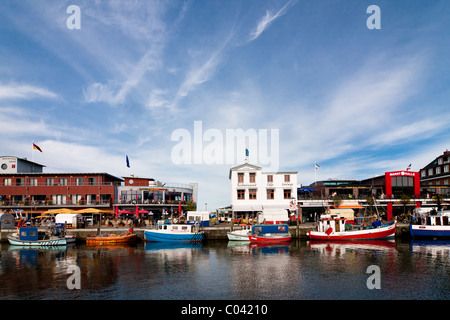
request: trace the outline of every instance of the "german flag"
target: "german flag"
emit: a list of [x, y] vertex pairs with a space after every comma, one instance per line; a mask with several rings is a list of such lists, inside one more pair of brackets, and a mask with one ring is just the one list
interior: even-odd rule
[[42, 152], [41, 148], [34, 143], [33, 144], [33, 149], [35, 149], [41, 152]]

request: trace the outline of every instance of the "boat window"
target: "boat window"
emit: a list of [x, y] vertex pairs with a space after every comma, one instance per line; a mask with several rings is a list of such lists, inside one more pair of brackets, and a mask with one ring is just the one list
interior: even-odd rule
[[187, 226], [182, 226], [182, 230], [187, 230], [188, 229]]
[[25, 231], [21, 231], [21, 236], [27, 236], [27, 232]]
[[438, 225], [441, 225], [441, 217], [436, 217], [435, 219], [436, 223], [434, 224]]
[[178, 230], [178, 227], [176, 226], [171, 227], [174, 229], [172, 230]]
[[164, 226], [164, 230], [167, 230], [167, 226], [165, 224]]

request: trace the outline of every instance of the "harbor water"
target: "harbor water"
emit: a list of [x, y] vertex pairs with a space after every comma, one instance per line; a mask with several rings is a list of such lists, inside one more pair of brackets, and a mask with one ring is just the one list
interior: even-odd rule
[[247, 243], [216, 240], [194, 245], [139, 242], [133, 245], [115, 246], [88, 246], [84, 243], [77, 243], [66, 247], [40, 248], [23, 248], [1, 243], [0, 278], [0, 300], [210, 300], [367, 300], [450, 300], [450, 241], [410, 241], [397, 239], [393, 241], [342, 242], [316, 242], [296, 240], [286, 244], [259, 245]]

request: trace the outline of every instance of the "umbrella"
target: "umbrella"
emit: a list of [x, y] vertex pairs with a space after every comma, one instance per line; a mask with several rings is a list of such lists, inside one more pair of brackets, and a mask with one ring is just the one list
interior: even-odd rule
[[312, 192], [317, 190], [307, 187], [303, 187], [297, 190], [300, 192]]
[[62, 209], [55, 209], [46, 211], [42, 213], [43, 215], [48, 214], [66, 213], [74, 213], [75, 211], [70, 209], [64, 208], [60, 208]]

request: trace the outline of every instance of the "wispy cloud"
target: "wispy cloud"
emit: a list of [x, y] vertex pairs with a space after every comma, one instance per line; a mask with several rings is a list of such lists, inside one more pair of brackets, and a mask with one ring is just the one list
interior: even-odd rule
[[282, 16], [287, 13], [288, 6], [289, 7], [295, 1], [290, 0], [280, 9], [275, 13], [273, 14], [271, 11], [267, 10], [265, 16], [262, 17], [259, 21], [256, 27], [250, 33], [249, 38], [249, 42], [256, 40], [273, 22]]
[[58, 94], [55, 93], [47, 89], [30, 85], [14, 84], [0, 85], [0, 100], [10, 99], [11, 100], [16, 100], [20, 99], [27, 100], [36, 98], [40, 98], [55, 99], [59, 98]]

